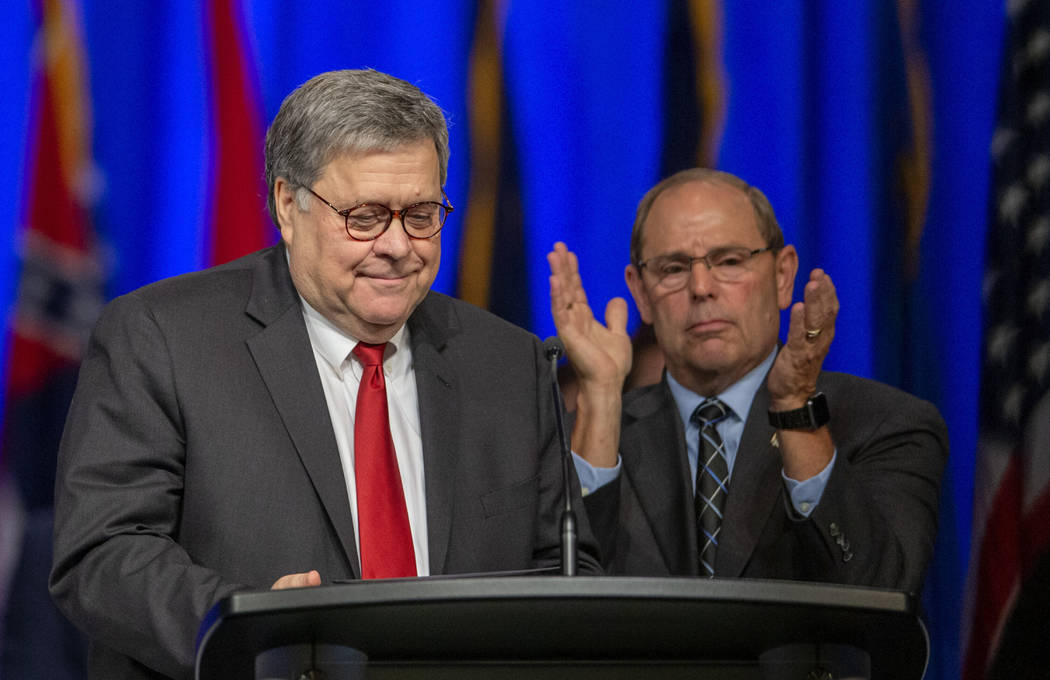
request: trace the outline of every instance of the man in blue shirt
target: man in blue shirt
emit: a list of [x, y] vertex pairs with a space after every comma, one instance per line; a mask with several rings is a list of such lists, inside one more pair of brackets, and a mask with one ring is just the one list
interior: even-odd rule
[[[683, 171], [657, 184], [640, 202], [631, 238], [631, 261], [624, 274], [643, 322], [651, 323], [666, 364], [663, 381], [620, 396], [631, 361], [626, 302], [618, 297], [607, 305], [604, 326], [593, 317], [579, 276], [575, 255], [559, 242], [550, 254], [552, 315], [579, 379], [572, 443], [589, 517], [601, 541], [606, 569], [611, 573], [642, 575], [688, 575], [794, 579], [918, 590], [934, 544], [940, 479], [947, 456], [947, 432], [934, 406], [880, 383], [820, 369], [833, 339], [839, 303], [831, 278], [819, 268], [810, 273], [801, 302], [791, 303], [798, 258], [794, 247], [786, 244], [769, 202], [759, 190], [727, 173], [700, 168]], [[778, 342], [780, 310], [792, 308], [786, 341]]]

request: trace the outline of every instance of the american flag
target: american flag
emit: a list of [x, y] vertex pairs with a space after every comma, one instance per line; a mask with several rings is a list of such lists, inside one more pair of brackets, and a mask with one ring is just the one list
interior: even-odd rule
[[998, 125], [992, 141], [993, 176], [983, 296], [985, 322], [979, 438], [975, 487], [973, 548], [969, 575], [963, 675], [965, 679], [1046, 677], [1050, 655], [1050, 388], [1050, 51], [1050, 3], [1043, 0], [1010, 0], [998, 105]]

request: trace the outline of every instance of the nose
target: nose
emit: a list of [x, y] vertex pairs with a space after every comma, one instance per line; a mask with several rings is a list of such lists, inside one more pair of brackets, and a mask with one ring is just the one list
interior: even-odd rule
[[373, 253], [397, 259], [404, 257], [412, 250], [411, 240], [405, 231], [401, 215], [395, 215], [388, 229], [373, 241]]
[[695, 259], [690, 264], [690, 271], [688, 285], [688, 289], [691, 295], [695, 298], [706, 297], [710, 295], [717, 283], [714, 278], [711, 271], [703, 259]]

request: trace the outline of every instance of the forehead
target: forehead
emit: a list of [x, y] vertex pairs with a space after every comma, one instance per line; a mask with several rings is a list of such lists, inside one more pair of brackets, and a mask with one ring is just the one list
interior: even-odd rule
[[417, 184], [440, 186], [439, 175], [439, 161], [434, 144], [427, 139], [416, 142], [409, 142], [391, 149], [347, 150], [335, 155], [322, 169], [321, 177], [353, 183]]
[[694, 181], [672, 187], [657, 197], [644, 224], [642, 246], [649, 254], [688, 250], [695, 246], [705, 250], [730, 245], [761, 247], [762, 239], [751, 202], [742, 191], [729, 185], [715, 182]]

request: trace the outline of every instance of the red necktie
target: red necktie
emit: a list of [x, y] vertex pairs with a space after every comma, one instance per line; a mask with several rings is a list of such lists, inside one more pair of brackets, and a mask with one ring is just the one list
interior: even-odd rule
[[354, 432], [355, 466], [360, 552], [363, 579], [416, 576], [413, 544], [405, 499], [389, 424], [386, 390], [382, 362], [386, 344], [369, 344], [361, 342], [354, 348], [353, 353], [364, 366], [357, 398]]

